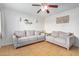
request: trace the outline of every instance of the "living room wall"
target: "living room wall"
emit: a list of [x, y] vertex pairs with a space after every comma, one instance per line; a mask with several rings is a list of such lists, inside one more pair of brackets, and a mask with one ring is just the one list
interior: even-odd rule
[[[11, 38], [13, 33], [16, 31], [30, 30], [43, 30], [44, 28], [44, 22], [43, 24], [44, 20], [44, 18], [42, 21], [42, 18], [36, 17], [38, 18], [32, 17], [33, 16], [26, 13], [24, 13], [17, 11], [9, 9], [7, 9], [3, 8], [2, 10], [4, 18], [6, 19], [4, 19], [5, 23], [4, 21], [5, 26], [4, 24], [5, 29], [4, 27], [5, 31], [4, 29], [6, 35], [4, 36], [7, 38], [3, 39], [3, 44], [2, 45], [12, 44], [12, 38]], [[22, 21], [21, 23], [20, 21], [20, 17], [21, 17], [23, 21], [23, 18], [25, 18], [31, 21], [29, 22], [32, 22], [32, 24], [26, 24]], [[39, 22], [36, 22], [36, 18], [38, 21]]]
[[1, 32], [1, 10], [0, 12], [0, 34]]
[[[45, 30], [47, 33], [51, 33], [53, 31], [58, 31], [69, 32], [74, 33], [75, 37], [76, 35], [75, 44], [74, 45], [78, 47], [79, 47], [79, 26], [78, 28], [79, 24], [79, 8], [75, 8], [75, 9], [68, 10], [58, 14], [52, 15], [46, 18], [45, 23]], [[56, 18], [58, 17], [65, 16], [68, 15], [69, 15], [69, 23], [56, 24]]]

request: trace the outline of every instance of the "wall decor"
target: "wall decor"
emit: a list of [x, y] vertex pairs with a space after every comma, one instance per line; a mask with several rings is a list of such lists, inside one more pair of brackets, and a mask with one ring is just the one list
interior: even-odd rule
[[27, 20], [29, 19], [24, 19], [24, 23], [27, 24], [31, 24], [33, 23]]
[[28, 19], [20, 17], [20, 22], [24, 22], [26, 24], [31, 24], [33, 23], [28, 20]]
[[69, 23], [69, 15], [65, 15], [67, 16], [57, 17], [56, 20], [56, 24], [67, 23]]

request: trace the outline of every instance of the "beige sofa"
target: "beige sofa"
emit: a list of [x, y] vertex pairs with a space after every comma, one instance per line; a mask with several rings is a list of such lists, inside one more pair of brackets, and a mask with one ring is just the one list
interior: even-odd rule
[[46, 41], [59, 45], [68, 49], [74, 44], [74, 35], [70, 33], [67, 33], [59, 31], [53, 31], [51, 34], [46, 36]]
[[29, 44], [30, 44], [41, 41], [45, 40], [45, 34], [41, 31], [35, 31], [31, 30], [27, 30], [25, 31], [15, 31], [13, 35], [13, 44], [15, 48]]

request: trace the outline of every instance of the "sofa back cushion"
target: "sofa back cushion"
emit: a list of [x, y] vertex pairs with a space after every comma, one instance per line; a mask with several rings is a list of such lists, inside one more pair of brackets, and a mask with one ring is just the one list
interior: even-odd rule
[[25, 36], [25, 32], [23, 31], [16, 31], [14, 34], [18, 37], [24, 37]]
[[58, 37], [59, 35], [60, 34], [56, 31], [54, 31], [50, 34], [54, 37]]
[[59, 31], [59, 37], [64, 38], [66, 38], [68, 35], [68, 33], [63, 32]]
[[27, 30], [26, 32], [26, 36], [33, 36], [35, 31], [31, 30]]
[[67, 33], [60, 31], [53, 31], [51, 35], [54, 37], [58, 37], [65, 38], [68, 36], [68, 33]]
[[35, 35], [41, 35], [41, 31], [35, 31]]

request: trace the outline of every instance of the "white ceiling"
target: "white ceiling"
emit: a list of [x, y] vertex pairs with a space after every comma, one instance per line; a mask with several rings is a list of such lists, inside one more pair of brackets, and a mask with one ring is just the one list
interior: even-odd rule
[[[79, 4], [77, 3], [47, 3], [50, 4], [54, 4], [58, 5], [58, 8], [51, 8], [49, 9], [50, 13], [48, 15], [45, 10], [44, 12], [41, 11], [38, 15], [37, 12], [40, 8], [39, 6], [34, 7], [36, 6], [32, 6], [32, 3], [4, 3], [0, 5], [4, 6], [3, 7], [11, 9], [25, 13], [26, 13], [32, 16], [42, 17], [46, 17], [50, 15], [59, 13], [67, 10], [79, 7]], [[33, 4], [34, 4], [34, 3], [33, 2]]]

